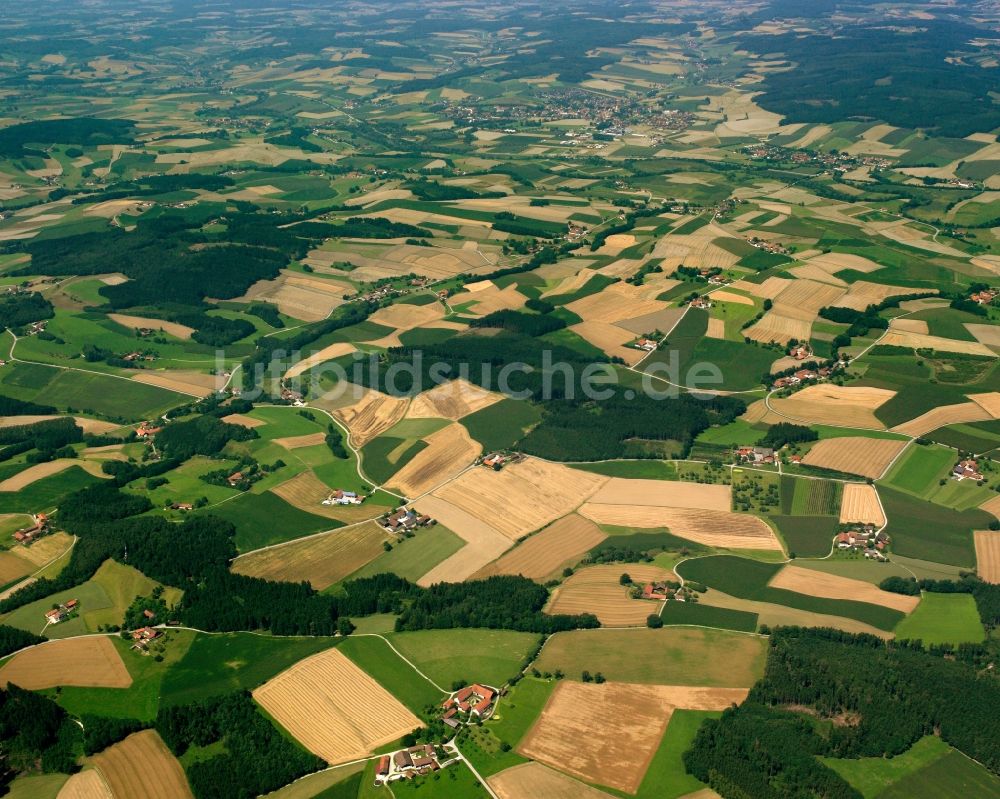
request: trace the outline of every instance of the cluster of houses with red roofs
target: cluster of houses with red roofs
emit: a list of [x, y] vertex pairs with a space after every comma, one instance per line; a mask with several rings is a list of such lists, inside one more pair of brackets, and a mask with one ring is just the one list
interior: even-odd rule
[[143, 421], [136, 430], [136, 436], [141, 439], [145, 439], [153, 437], [164, 428], [161, 426], [155, 426], [154, 423], [147, 421]]
[[468, 721], [474, 719], [483, 720], [492, 715], [498, 693], [497, 689], [477, 683], [465, 687], [454, 693], [441, 704], [445, 711], [442, 717], [443, 722], [450, 727], [457, 728], [464, 721]]
[[772, 448], [759, 446], [740, 446], [735, 451], [737, 463], [765, 464], [773, 464], [776, 459], [775, 451]]
[[789, 356], [800, 361], [812, 356], [812, 351], [808, 344], [799, 344], [789, 349]]
[[148, 649], [148, 645], [162, 635], [161, 631], [153, 627], [145, 626], [132, 631], [131, 635], [133, 642], [132, 649], [144, 652]]
[[498, 452], [492, 452], [483, 458], [480, 463], [485, 467], [498, 471], [506, 465], [510, 463], [516, 463], [522, 461], [523, 457], [520, 453]]
[[992, 288], [988, 288], [970, 295], [970, 299], [980, 305], [989, 305], [994, 301], [1000, 292], [1000, 290]]
[[379, 786], [389, 782], [413, 778], [445, 768], [458, 760], [456, 753], [448, 749], [448, 744], [439, 749], [432, 744], [423, 744], [382, 755], [378, 761], [375, 774], [375, 785]]
[[836, 548], [843, 551], [862, 551], [865, 557], [872, 560], [883, 561], [888, 560], [885, 552], [890, 542], [889, 536], [884, 532], [876, 532], [875, 525], [868, 524], [840, 532], [835, 539]]
[[711, 300], [704, 296], [700, 296], [691, 300], [690, 305], [693, 308], [707, 309], [711, 308], [713, 304]]
[[48, 517], [44, 512], [33, 516], [33, 523], [31, 526], [19, 529], [12, 534], [15, 541], [23, 546], [29, 546], [38, 538], [44, 535], [50, 531], [50, 521]]
[[973, 459], [968, 459], [958, 462], [954, 467], [952, 473], [953, 478], [959, 481], [966, 479], [977, 481], [983, 480], [984, 476], [980, 471], [977, 461]]
[[69, 618], [74, 612], [78, 610], [79, 602], [77, 599], [70, 599], [45, 613], [45, 617], [47, 624], [57, 624]]
[[636, 349], [642, 350], [647, 352], [651, 352], [657, 350], [658, 342], [650, 338], [642, 337], [633, 342], [631, 346]]
[[806, 368], [797, 371], [792, 374], [778, 378], [773, 382], [772, 387], [777, 389], [796, 386], [804, 382], [827, 379], [832, 373], [832, 367], [821, 367], [815, 370]]
[[435, 520], [426, 515], [420, 514], [413, 508], [401, 507], [391, 514], [383, 517], [380, 521], [383, 527], [390, 532], [399, 533], [410, 531], [418, 527], [424, 527], [436, 524]]

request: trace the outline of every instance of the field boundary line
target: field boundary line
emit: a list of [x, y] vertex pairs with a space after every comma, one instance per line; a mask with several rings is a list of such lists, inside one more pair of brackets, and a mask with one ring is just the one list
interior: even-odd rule
[[427, 675], [405, 656], [387, 639], [383, 635], [376, 633], [353, 634], [348, 637], [374, 637], [381, 640], [402, 660], [406, 663], [417, 673], [438, 690], [445, 694], [450, 696], [453, 692], [445, 690]]

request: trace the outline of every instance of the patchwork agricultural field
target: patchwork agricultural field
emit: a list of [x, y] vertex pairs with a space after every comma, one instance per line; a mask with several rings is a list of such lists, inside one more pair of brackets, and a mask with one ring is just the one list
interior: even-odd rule
[[[1000, 51], [996, 14], [981, 4], [725, 4], [489, 3], [299, 4], [277, 10], [221, 0], [194, 15], [168, 4], [52, 2], [5, 7], [0, 63], [0, 742], [13, 799], [260, 796], [281, 799], [620, 797], [663, 799], [811, 796], [1000, 796], [993, 662], [1000, 623], [1000, 114], [995, 88]], [[455, 740], [457, 762], [380, 786], [379, 757], [398, 747]], [[444, 698], [475, 682], [499, 691], [487, 718], [441, 717]]]

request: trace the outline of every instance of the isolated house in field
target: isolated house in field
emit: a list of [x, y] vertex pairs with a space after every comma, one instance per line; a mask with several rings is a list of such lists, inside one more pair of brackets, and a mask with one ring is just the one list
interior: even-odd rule
[[659, 601], [666, 600], [668, 596], [669, 587], [666, 582], [660, 581], [645, 584], [642, 591], [641, 598], [647, 600]]
[[444, 715], [446, 719], [455, 719], [460, 713], [470, 718], [475, 717], [481, 719], [487, 718], [492, 712], [498, 693], [496, 689], [477, 683], [463, 688], [453, 694], [441, 704], [446, 711]]
[[48, 624], [57, 624], [68, 618], [79, 606], [79, 601], [76, 599], [70, 599], [45, 613], [45, 619]]
[[984, 479], [976, 460], [972, 459], [967, 459], [956, 464], [953, 470], [953, 477], [957, 480], [970, 479], [975, 481], [979, 481]]
[[435, 523], [431, 517], [417, 513], [415, 509], [400, 508], [396, 511], [382, 520], [383, 527], [391, 532], [404, 532], [422, 526], [429, 526]]
[[338, 489], [329, 495], [321, 504], [326, 505], [361, 505], [364, 501], [364, 497], [360, 497], [356, 492], [344, 491]]
[[34, 524], [29, 527], [23, 528], [14, 532], [13, 537], [16, 542], [28, 547], [32, 542], [49, 531], [50, 524], [47, 515], [43, 513], [38, 513], [34, 518]]
[[657, 347], [657, 342], [651, 339], [645, 338], [639, 338], [633, 345], [634, 348], [649, 352], [654, 351]]
[[163, 429], [162, 426], [157, 427], [150, 422], [143, 421], [136, 430], [136, 437], [143, 439], [149, 438], [154, 436]]

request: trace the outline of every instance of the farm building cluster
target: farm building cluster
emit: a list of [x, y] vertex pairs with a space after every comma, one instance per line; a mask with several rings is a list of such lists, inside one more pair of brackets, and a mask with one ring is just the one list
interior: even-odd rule
[[376, 767], [375, 786], [399, 780], [409, 779], [445, 768], [458, 760], [454, 752], [449, 751], [446, 746], [440, 749], [432, 744], [425, 744], [399, 750], [380, 757]]
[[463, 721], [482, 720], [492, 715], [498, 695], [497, 689], [477, 683], [465, 687], [454, 693], [441, 704], [444, 711], [442, 718], [445, 724], [456, 729]]
[[327, 506], [338, 505], [360, 505], [365, 501], [365, 497], [355, 492], [338, 489], [330, 493], [326, 499], [322, 500], [322, 504]]
[[33, 525], [18, 530], [13, 533], [14, 541], [23, 546], [29, 546], [36, 540], [51, 531], [51, 525], [50, 520], [47, 515], [41, 512], [33, 517]]
[[78, 599], [70, 599], [58, 605], [45, 613], [46, 623], [52, 625], [57, 624], [69, 618], [74, 612], [78, 611], [79, 603]]
[[953, 468], [952, 473], [953, 478], [959, 481], [968, 479], [975, 481], [982, 481], [984, 477], [980, 470], [978, 462], [973, 459], [960, 460]]
[[411, 531], [419, 527], [433, 526], [437, 521], [426, 515], [420, 514], [413, 508], [400, 507], [392, 513], [384, 516], [380, 519], [381, 525], [388, 531], [394, 533], [403, 533]]
[[888, 561], [886, 551], [890, 543], [890, 537], [884, 532], [877, 532], [874, 525], [869, 524], [850, 528], [839, 533], [835, 538], [837, 550], [846, 551], [861, 552], [867, 559], [879, 561]]
[[[772, 387], [776, 389], [793, 387], [801, 385], [803, 383], [826, 379], [832, 374], [833, 368], [827, 366], [814, 369], [805, 368], [796, 371], [792, 374], [783, 376], [778, 378], [772, 383]], [[792, 356], [798, 359], [797, 355]]]
[[516, 463], [522, 461], [524, 456], [519, 453], [499, 452], [493, 452], [482, 458], [481, 465], [494, 470], [498, 471], [508, 464]]
[[153, 627], [145, 626], [132, 631], [131, 635], [133, 642], [131, 649], [142, 652], [146, 652], [150, 643], [158, 638], [162, 635], [161, 631]]
[[693, 591], [673, 581], [651, 581], [640, 586], [633, 586], [633, 597], [644, 600], [655, 601], [688, 601], [693, 599]]
[[753, 464], [774, 464], [776, 457], [775, 452], [772, 448], [760, 446], [742, 446], [735, 449], [735, 457], [737, 463]]

